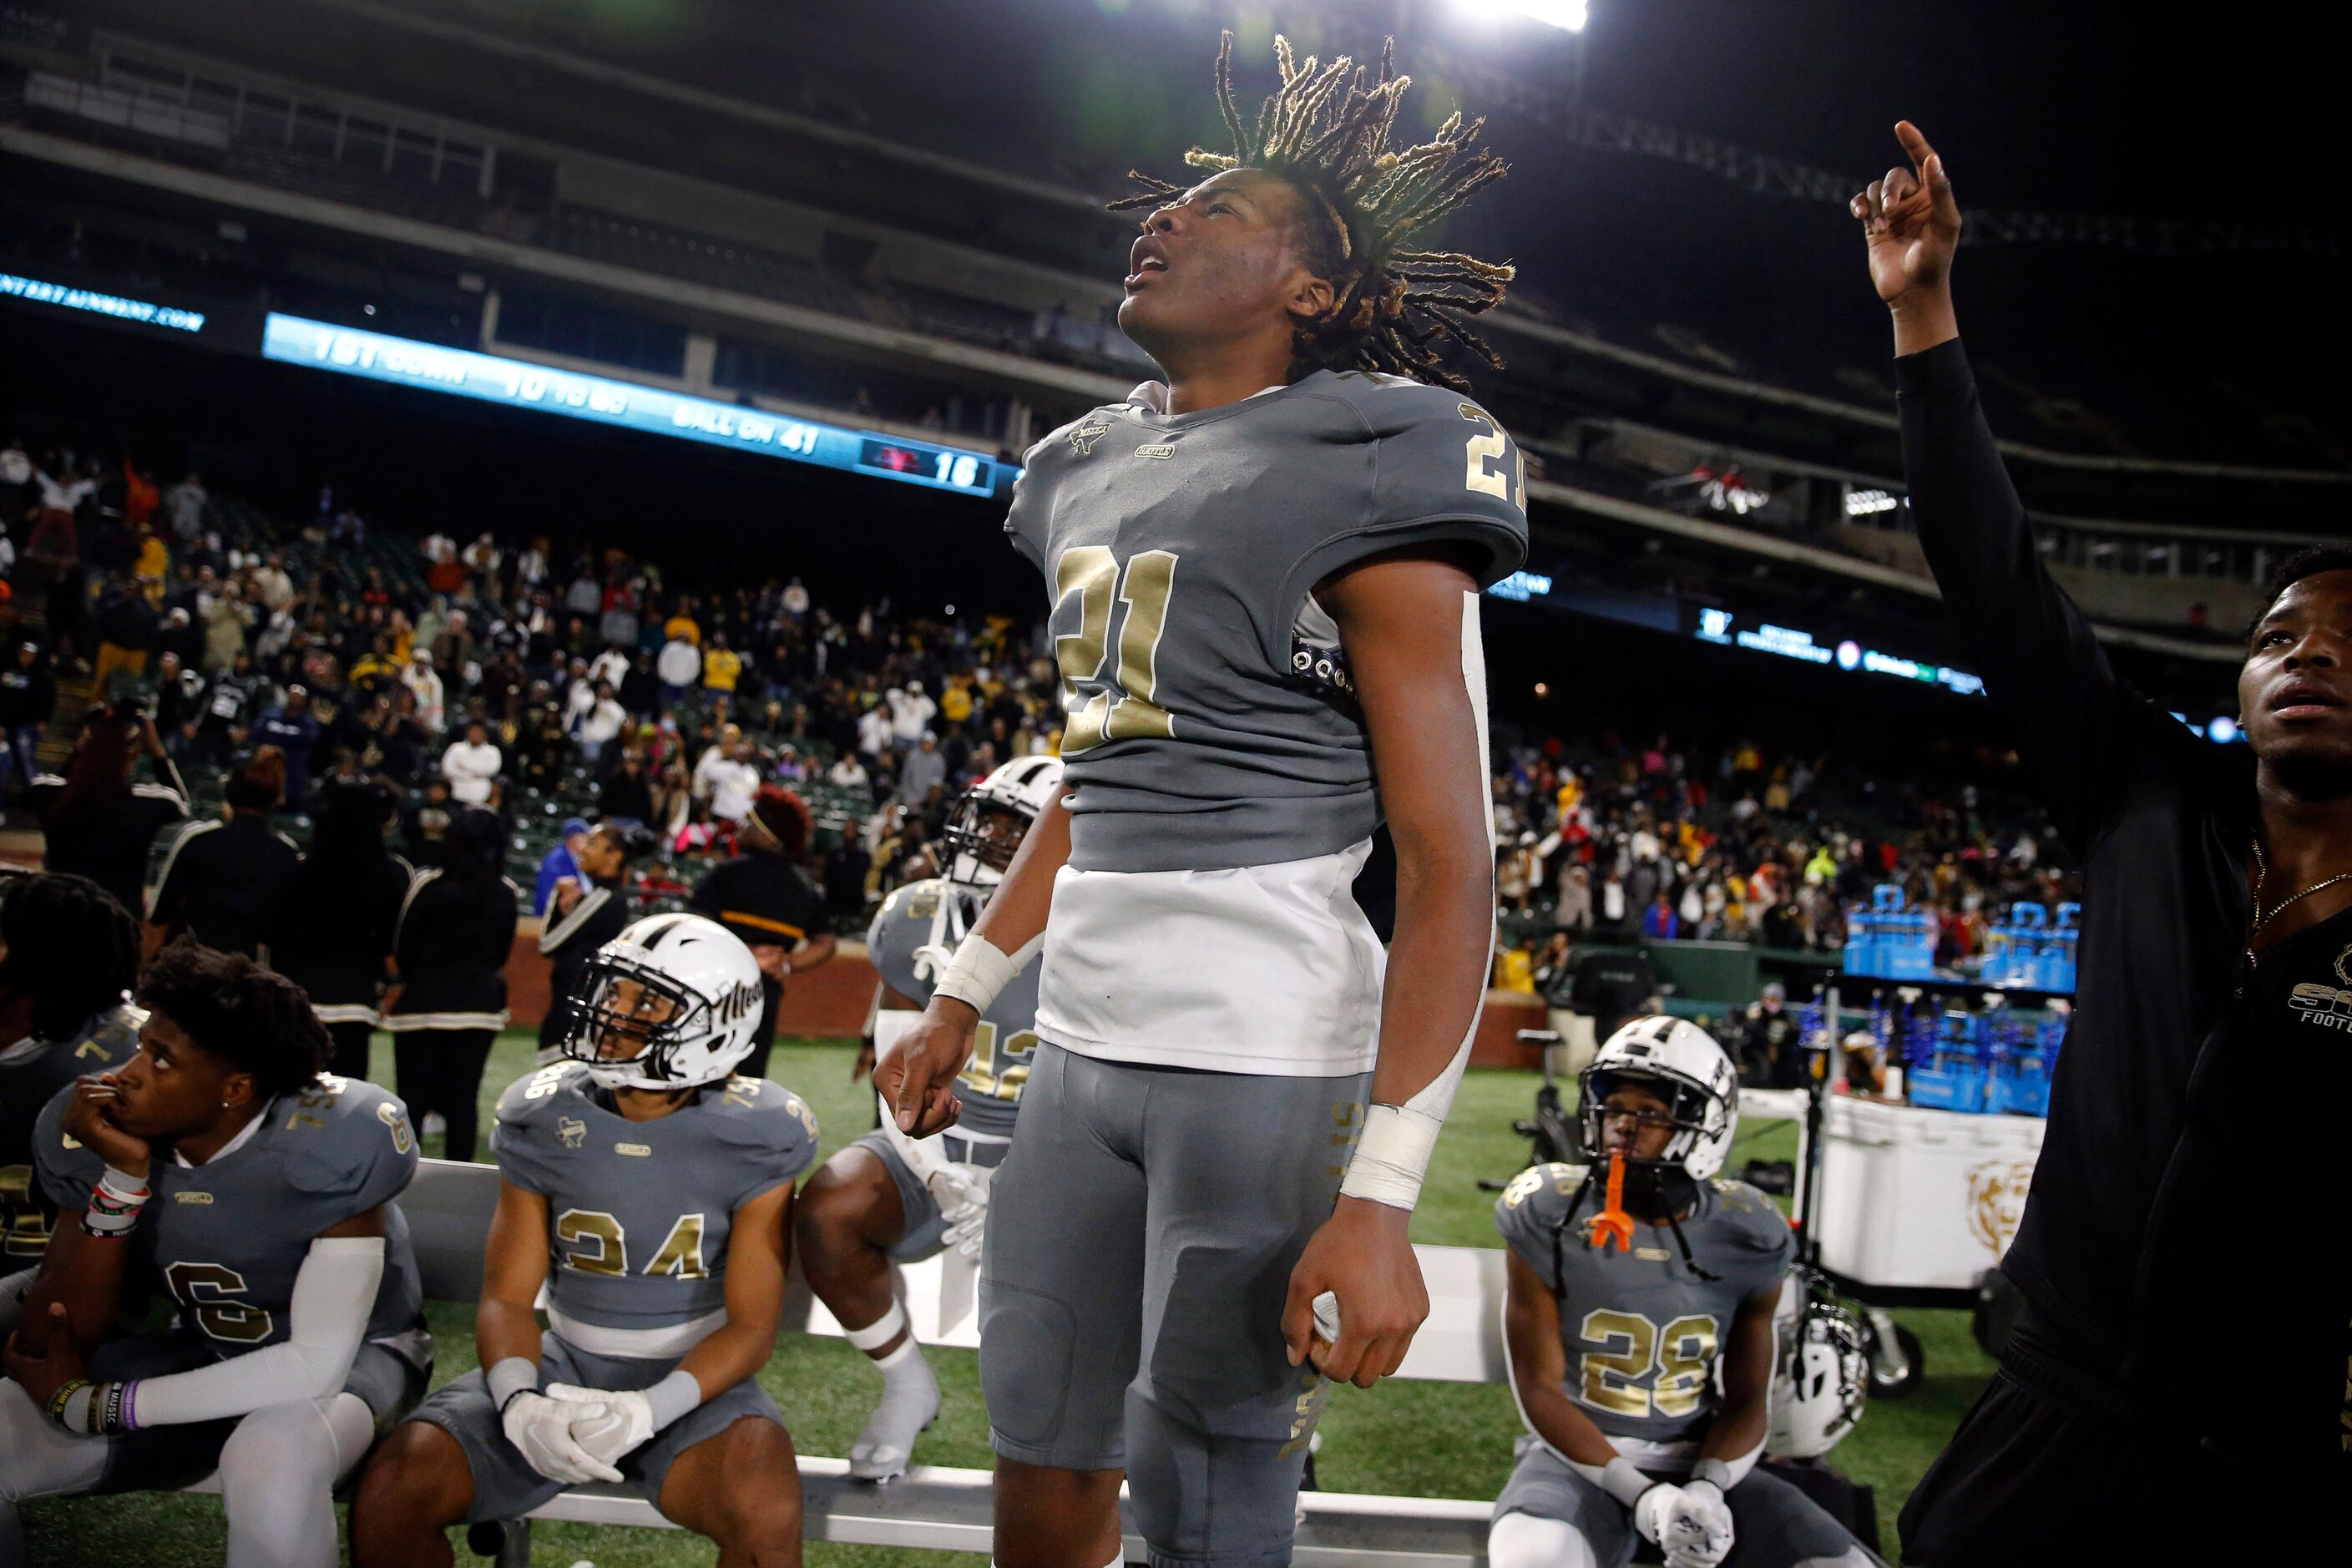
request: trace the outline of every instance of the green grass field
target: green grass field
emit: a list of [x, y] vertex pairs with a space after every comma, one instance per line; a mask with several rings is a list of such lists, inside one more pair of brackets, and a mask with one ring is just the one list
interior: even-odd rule
[[[1508, 1390], [1496, 1387], [1397, 1381], [1368, 1393], [1342, 1386], [1327, 1407], [1318, 1473], [1328, 1490], [1491, 1499], [1506, 1480], [1518, 1423]], [[1876, 1402], [1833, 1457], [1841, 1470], [1876, 1489], [1884, 1552], [1895, 1556], [1894, 1520], [1903, 1501], [1992, 1370], [1958, 1311], [1898, 1312], [1926, 1346], [1927, 1379], [1909, 1400]], [[134, 1495], [28, 1504], [23, 1513], [38, 1568], [182, 1568], [221, 1561], [224, 1533], [216, 1499]], [[1527, 1143], [1509, 1130], [1512, 1118], [1528, 1115], [1537, 1078], [1529, 1072], [1477, 1072], [1467, 1076], [1439, 1147], [1412, 1229], [1419, 1243], [1491, 1247], [1493, 1194], [1476, 1189], [1478, 1177], [1508, 1177], [1526, 1162]], [[804, 1454], [845, 1456], [879, 1390], [879, 1375], [842, 1340], [786, 1337], [762, 1375]], [[852, 1048], [843, 1042], [802, 1041], [780, 1045], [769, 1070], [816, 1110], [828, 1154], [873, 1125], [871, 1092], [849, 1080]], [[534, 1562], [562, 1567], [585, 1561], [603, 1568], [681, 1568], [715, 1560], [709, 1543], [679, 1532], [541, 1524], [534, 1530]], [[937, 1348], [929, 1352], [946, 1394], [943, 1414], [917, 1449], [918, 1462], [982, 1468], [991, 1463], [973, 1353]], [[933, 1568], [951, 1562], [984, 1565], [978, 1557], [814, 1544], [808, 1555], [817, 1568]], [[459, 1306], [429, 1308], [438, 1348], [436, 1384], [475, 1365], [471, 1313]], [[531, 1067], [531, 1038], [510, 1032], [496, 1045], [483, 1089], [484, 1121], [499, 1089]], [[1745, 1141], [1733, 1160], [1791, 1157], [1795, 1131], [1782, 1125]], [[389, 1038], [379, 1035], [373, 1067], [382, 1081], [391, 1082]]]

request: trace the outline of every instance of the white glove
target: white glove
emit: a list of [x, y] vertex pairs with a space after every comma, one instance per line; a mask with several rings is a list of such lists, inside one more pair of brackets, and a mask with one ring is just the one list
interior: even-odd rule
[[[602, 1391], [557, 1383], [548, 1385], [547, 1396], [582, 1413], [572, 1418], [570, 1434], [572, 1441], [596, 1462], [612, 1468], [622, 1458], [650, 1439], [656, 1428], [647, 1394], [637, 1391]], [[619, 1479], [615, 1468], [612, 1479]]]
[[605, 1409], [600, 1398], [590, 1407], [527, 1390], [511, 1397], [500, 1416], [507, 1439], [519, 1449], [534, 1470], [551, 1480], [572, 1485], [598, 1480], [615, 1484], [623, 1479], [618, 1469], [584, 1447], [573, 1436], [573, 1424], [602, 1418]]
[[1678, 1496], [1663, 1510], [1659, 1543], [1664, 1550], [1668, 1568], [1716, 1568], [1730, 1552], [1734, 1540], [1734, 1521], [1721, 1491], [1713, 1481], [1696, 1479], [1678, 1489]]
[[990, 1195], [991, 1171], [965, 1163], [949, 1163], [930, 1172], [925, 1183], [947, 1226], [943, 1243], [966, 1258], [976, 1258], [980, 1252]]
[[1683, 1489], [1670, 1483], [1660, 1482], [1652, 1486], [1636, 1500], [1632, 1510], [1632, 1519], [1638, 1534], [1653, 1543], [1662, 1543], [1662, 1532], [1667, 1519], [1681, 1501]]

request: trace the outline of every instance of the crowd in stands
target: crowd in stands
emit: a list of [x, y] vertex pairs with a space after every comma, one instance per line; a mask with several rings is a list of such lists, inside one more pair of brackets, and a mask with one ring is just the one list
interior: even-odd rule
[[[884, 599], [836, 611], [787, 574], [724, 586], [667, 580], [662, 563], [616, 548], [556, 551], [543, 539], [394, 537], [323, 492], [310, 515], [286, 521], [211, 496], [194, 473], [166, 488], [133, 462], [10, 443], [0, 448], [1, 645], [13, 651], [0, 686], [0, 770], [21, 791], [61, 683], [152, 721], [123, 731], [125, 745], [201, 779], [270, 746], [282, 754], [284, 825], [299, 833], [331, 784], [385, 780], [404, 798], [393, 844], [416, 866], [438, 864], [450, 824], [468, 807], [499, 814], [530, 865], [579, 842], [589, 817], [646, 829], [655, 850], [634, 868], [640, 900], [685, 896], [694, 861], [733, 854], [761, 786], [790, 786], [818, 808], [805, 868], [836, 925], [852, 931], [887, 888], [933, 869], [929, 854], [957, 791], [1005, 759], [1050, 751], [1060, 739], [1055, 669], [1038, 624], [906, 613]], [[2012, 899], [2053, 902], [2071, 892], [2032, 817], [1979, 801], [1976, 785], [1857, 787], [1825, 759], [1767, 752], [1751, 741], [1705, 747], [1599, 732], [1580, 742], [1506, 735], [1496, 746], [1494, 798], [1507, 938], [1535, 947], [1548, 936], [1735, 940], [1822, 952], [1842, 945], [1845, 910], [1890, 880], [1941, 919], [1943, 962], [1962, 964], [1981, 949], [1985, 925]], [[545, 913], [546, 878], [527, 902]]]
[[1506, 916], [1534, 916], [1536, 929], [1622, 939], [1744, 941], [1780, 949], [1828, 952], [1843, 947], [1847, 913], [1885, 883], [1902, 887], [1906, 903], [1937, 918], [1938, 963], [1958, 969], [1983, 953], [1988, 926], [2013, 901], [2053, 903], [2078, 897], [2072, 875], [2053, 858], [2040, 816], [2020, 802], [1994, 802], [1973, 782], [1937, 790], [1913, 777], [1890, 785], [1841, 777], [1828, 758], [1769, 752], [1750, 738], [1711, 748], [1679, 746], [1666, 734], [1636, 742], [1603, 731], [1580, 753], [1557, 739], [1498, 747], [1494, 781], [1499, 894]]

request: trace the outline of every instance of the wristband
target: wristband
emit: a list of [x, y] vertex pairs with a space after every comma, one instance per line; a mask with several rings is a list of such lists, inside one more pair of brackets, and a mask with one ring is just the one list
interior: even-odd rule
[[45, 1413], [51, 1421], [62, 1426], [67, 1425], [67, 1408], [75, 1394], [90, 1387], [88, 1378], [76, 1377], [68, 1379], [54, 1391], [45, 1406]]
[[496, 1406], [502, 1415], [509, 1404], [519, 1394], [537, 1391], [540, 1370], [534, 1363], [519, 1356], [509, 1356], [497, 1361], [486, 1373], [486, 1386]]
[[1643, 1472], [1622, 1455], [1612, 1458], [1601, 1473], [1600, 1485], [1611, 1496], [1631, 1510], [1643, 1494], [1659, 1483]]
[[85, 1233], [101, 1238], [123, 1236], [134, 1228], [152, 1192], [145, 1180], [127, 1174], [110, 1166], [106, 1167], [92, 1193], [81, 1222]]
[[662, 1430], [699, 1406], [704, 1398], [698, 1381], [691, 1373], [679, 1367], [646, 1391], [646, 1399], [656, 1431]]
[[1719, 1493], [1727, 1493], [1737, 1482], [1730, 1465], [1720, 1458], [1702, 1458], [1693, 1467], [1692, 1482], [1705, 1482], [1715, 1487]]
[[985, 937], [976, 933], [964, 939], [934, 984], [934, 994], [947, 996], [963, 1002], [982, 1015], [1019, 972], [1013, 961]]

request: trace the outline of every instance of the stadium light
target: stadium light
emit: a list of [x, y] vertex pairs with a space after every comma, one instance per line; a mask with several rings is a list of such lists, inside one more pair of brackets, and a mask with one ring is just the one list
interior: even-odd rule
[[1456, 0], [1462, 9], [1489, 16], [1517, 16], [1569, 33], [1581, 33], [1589, 19], [1589, 0]]

